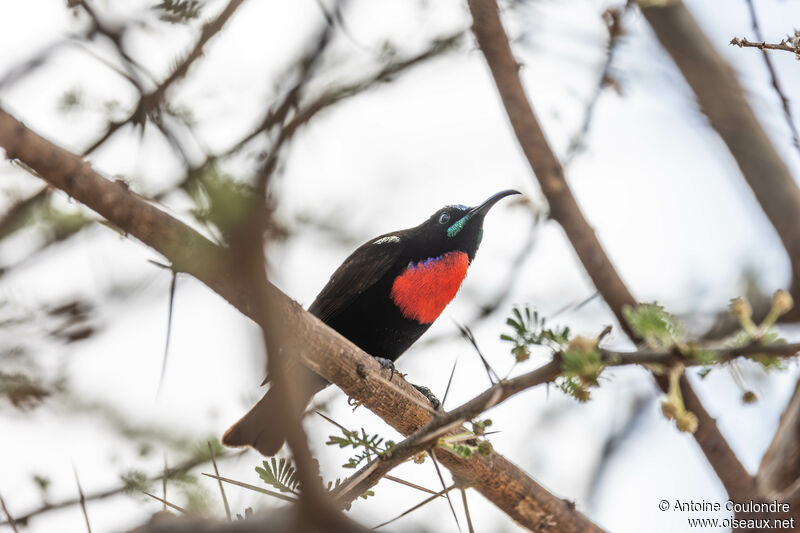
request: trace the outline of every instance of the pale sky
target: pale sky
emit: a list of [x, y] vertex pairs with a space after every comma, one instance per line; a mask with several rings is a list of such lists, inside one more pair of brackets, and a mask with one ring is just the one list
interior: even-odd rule
[[[568, 179], [585, 214], [633, 293], [642, 301], [657, 301], [676, 313], [713, 313], [742, 291], [742, 273], [753, 270], [766, 292], [786, 285], [789, 269], [785, 254], [725, 147], [698, 111], [693, 96], [639, 14], [632, 9], [614, 67], [623, 95], [606, 90], [598, 103], [586, 149], [569, 168]], [[220, 434], [260, 395], [261, 355], [256, 327], [201, 284], [184, 276], [179, 278], [168, 367], [162, 396], [156, 398], [165, 335], [169, 276], [146, 261], [158, 254], [99, 225], [38, 256], [0, 280], [0, 299], [21, 312], [84, 293], [96, 301], [102, 334], [71, 346], [56, 345], [34, 330], [24, 332], [49, 375], [64, 370], [81, 399], [109, 403], [132, 424], [152, 424], [197, 439]], [[284, 157], [284, 171], [274, 186], [280, 220], [290, 222], [300, 213], [314, 215], [362, 241], [385, 232], [415, 225], [445, 203], [475, 204], [497, 190], [515, 187], [541, 205], [540, 193], [510, 129], [484, 61], [470, 37], [461, 50], [426, 63], [385, 86], [327, 110], [294, 138]], [[587, 405], [578, 405], [555, 388], [529, 390], [491, 411], [494, 447], [559, 496], [573, 501], [596, 522], [614, 532], [684, 531], [686, 514], [658, 511], [658, 500], [699, 499], [724, 502], [725, 494], [695, 443], [661, 416], [651, 377], [640, 368], [612, 371]], [[260, 111], [275, 98], [273, 79], [289, 64], [322, 20], [316, 1], [272, 2], [249, 0], [169, 97], [195, 110], [198, 137], [212, 150], [223, 150], [258, 120]], [[73, 463], [86, 493], [117, 485], [119, 473], [133, 467], [155, 473], [162, 466], [161, 450], [144, 459], [111, 428], [91, 416], [65, 417], [66, 407], [50, 402], [30, 413], [0, 410], [0, 490], [13, 513], [21, 514], [41, 503], [31, 475], [44, 473], [52, 479], [51, 500], [74, 496]], [[562, 154], [578, 127], [604, 60], [605, 31], [600, 14], [612, 3], [574, 0], [528, 2], [504, 14], [530, 97], [554, 149]], [[137, 98], [129, 86], [77, 46], [65, 48], [29, 78], [0, 90], [1, 104], [46, 137], [78, 152], [99, 135], [106, 122], [96, 107], [113, 98], [125, 109]], [[323, 82], [348, 80], [374, 65], [371, 54], [389, 37], [403, 54], [417, 52], [432, 38], [469, 25], [465, 2], [354, 1], [343, 12], [349, 35], [337, 35]], [[513, 360], [499, 337], [512, 304], [530, 303], [546, 315], [587, 298], [594, 291], [559, 227], [549, 222], [538, 229], [535, 246], [500, 313], [473, 330], [491, 364], [505, 372]], [[754, 473], [799, 374], [795, 362], [785, 373], [767, 376], [745, 363], [741, 368], [762, 401], [746, 407], [729, 371], [717, 370], [695, 387], [747, 469]], [[728, 47], [731, 37], [752, 36], [745, 2], [686, 2], [723, 55], [734, 64], [762, 121], [795, 176], [800, 175], [800, 157], [791, 144], [783, 115], [757, 51]], [[451, 333], [505, 283], [511, 262], [526, 239], [530, 218], [519, 208], [497, 206], [487, 219], [482, 246], [460, 294], [424, 339]], [[57, 1], [0, 2], [0, 77], [30, 56], [86, 27]], [[307, 306], [351, 249], [302, 224], [295, 239], [270, 251], [271, 277], [288, 294]], [[145, 195], [181, 178], [182, 169], [167, 145], [151, 127], [141, 141], [128, 130], [91, 157], [92, 164], [108, 176], [122, 175]], [[442, 395], [455, 357], [460, 357], [448, 408], [474, 397], [487, 386], [486, 376], [470, 346], [458, 339], [427, 347], [422, 341], [399, 360], [398, 369]], [[131, 53], [160, 80], [197, 35], [197, 22], [189, 29], [163, 24], [132, 32]], [[161, 507], [157, 502], [122, 496], [88, 505], [94, 532], [118, 531], [135, 526]], [[605, 436], [623, 423], [633, 396], [650, 397], [638, 429], [614, 457], [590, 502], [587, 486]], [[372, 499], [355, 503], [351, 513], [366, 526], [375, 525], [425, 499], [425, 494], [383, 481]], [[340, 423], [397, 440], [400, 436], [364, 408], [352, 412], [343, 395], [331, 388], [320, 395]], [[351, 474], [340, 466], [349, 454], [323, 444], [336, 429], [315, 418], [306, 424], [327, 480]], [[796, 2], [755, 0], [767, 39], [780, 40], [800, 15]], [[457, 531], [444, 499], [405, 517], [386, 530]], [[581, 333], [596, 334], [614, 319], [598, 300], [554, 319]], [[477, 531], [516, 531], [520, 528], [478, 494], [469, 491], [470, 510]], [[83, 531], [83, 517], [77, 507], [34, 519], [28, 532]], [[41, 183], [16, 168], [0, 164], [0, 203], [20, 192], [37, 190]], [[0, 266], [12, 265], [36, 244], [37, 233], [28, 231], [0, 245]], [[257, 453], [221, 464], [224, 475], [259, 485]], [[431, 463], [399, 467], [393, 474], [436, 490], [441, 486]], [[95, 2], [102, 13], [144, 18], [153, 1]], [[57, 110], [59, 97], [78, 86], [95, 108], [65, 116]], [[790, 54], [771, 55], [785, 88], [800, 85], [800, 65]], [[246, 491], [228, 488], [233, 511], [277, 503]], [[190, 202], [176, 194], [165, 202], [172, 213], [187, 220]], [[140, 283], [134, 297], [107, 297], [112, 287]], [[253, 162], [243, 157], [228, 162], [229, 171], [243, 175]], [[215, 485], [207, 484], [211, 507], [223, 516]], [[203, 16], [210, 18], [225, 2], [209, 0]], [[95, 53], [113, 60], [110, 47], [91, 45]], [[517, 369], [524, 372], [545, 361], [541, 355]], [[2, 347], [16, 341], [0, 331]], [[611, 342], [624, 345], [621, 334], [612, 334]]]

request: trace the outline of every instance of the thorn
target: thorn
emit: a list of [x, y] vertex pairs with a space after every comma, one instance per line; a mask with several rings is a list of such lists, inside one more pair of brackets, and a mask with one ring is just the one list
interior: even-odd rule
[[75, 465], [73, 464], [73, 470], [76, 483], [78, 489], [79, 497], [79, 502], [84, 516], [87, 529], [88, 533], [91, 533], [91, 528], [87, 511], [85, 497], [80, 483]]
[[[223, 485], [221, 480], [217, 479], [218, 482], [226, 514], [228, 521], [232, 521], [231, 513], [229, 505]], [[208, 441], [208, 447], [210, 454], [210, 456], [214, 469], [216, 475], [219, 476], [219, 472], [215, 457], [214, 451], [212, 445], [210, 441]]]
[[172, 277], [170, 286], [168, 310], [168, 319], [164, 353], [160, 377], [156, 397], [159, 398], [164, 382], [168, 357], [168, 351], [171, 337], [171, 333], [173, 318], [173, 314], [177, 277], [177, 272], [172, 271]]

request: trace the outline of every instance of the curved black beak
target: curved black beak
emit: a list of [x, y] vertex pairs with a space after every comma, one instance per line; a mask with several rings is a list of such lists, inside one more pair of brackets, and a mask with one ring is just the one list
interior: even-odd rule
[[495, 194], [490, 197], [481, 204], [473, 208], [468, 212], [468, 216], [483, 215], [496, 203], [503, 198], [512, 195], [523, 194], [516, 190], [508, 189]]

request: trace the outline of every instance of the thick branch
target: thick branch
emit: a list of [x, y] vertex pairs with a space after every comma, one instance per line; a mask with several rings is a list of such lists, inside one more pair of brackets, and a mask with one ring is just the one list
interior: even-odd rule
[[656, 6], [640, 0], [641, 10], [664, 48], [670, 55], [695, 94], [700, 108], [727, 146], [767, 217], [777, 232], [790, 258], [793, 274], [792, 285], [795, 295], [800, 289], [800, 225], [796, 222], [800, 213], [800, 190], [751, 108], [733, 69], [714, 47], [684, 4], [678, 1]]
[[789, 503], [795, 511], [800, 512], [800, 449], [797, 444], [800, 440], [800, 380], [798, 380], [794, 393], [787, 407], [782, 414], [778, 427], [772, 442], [763, 457], [756, 477], [756, 481], [760, 492], [766, 499], [777, 499]]
[[88, 148], [84, 151], [84, 155], [90, 154], [109, 139], [115, 132], [128, 123], [135, 123], [144, 124], [148, 115], [158, 108], [168, 90], [175, 82], [184, 77], [193, 63], [203, 55], [203, 50], [208, 41], [222, 29], [229, 19], [245, 0], [230, 0], [220, 14], [213, 20], [205, 24], [198, 39], [193, 47], [186, 56], [168, 76], [152, 91], [143, 95], [139, 100], [133, 112], [125, 119], [109, 123], [104, 134]]
[[[560, 164], [549, 146], [527, 98], [519, 76], [519, 66], [514, 57], [500, 19], [496, 0], [468, 0], [473, 19], [473, 31], [489, 66], [504, 105], [518, 140], [550, 205], [553, 218], [562, 225], [572, 245], [597, 288], [616, 316], [621, 326], [633, 340], [638, 340], [636, 335], [628, 326], [623, 314], [624, 306], [634, 306], [636, 302], [617, 273], [572, 195]], [[738, 498], [743, 495], [740, 488], [752, 486], [752, 479], [743, 467], [688, 383], [683, 379], [685, 405], [699, 418], [699, 428], [695, 438], [731, 497]], [[664, 376], [655, 376], [661, 390], [666, 391], [669, 386]]]
[[[396, 446], [391, 453], [380, 457], [362, 468], [336, 491], [335, 498], [343, 505], [352, 501], [374, 485], [392, 469], [413, 455], [429, 448], [442, 436], [453, 431], [458, 425], [475, 418], [485, 411], [501, 403], [510, 397], [529, 388], [553, 381], [561, 372], [559, 361], [555, 360], [535, 370], [509, 380], [501, 381], [459, 407], [435, 418]], [[698, 366], [708, 364], [699, 359], [686, 357], [677, 350], [661, 351], [645, 350], [626, 352], [598, 348], [605, 365], [609, 367], [632, 365], [659, 365], [663, 367], [679, 364], [686, 366]], [[722, 364], [737, 358], [764, 355], [783, 357], [795, 357], [800, 351], [800, 343], [762, 345], [754, 343], [739, 347], [708, 349], [707, 354], [713, 358], [714, 364]], [[466, 431], [462, 427], [454, 432]], [[704, 433], [698, 438], [705, 438]], [[789, 440], [796, 435], [789, 435]]]
[[[192, 274], [222, 296], [243, 313], [261, 325], [268, 325], [265, 317], [258, 315], [250, 288], [243, 285], [227, 262], [226, 250], [214, 244], [188, 226], [158, 209], [120, 183], [106, 180], [78, 157], [38, 136], [0, 108], [0, 146], [5, 148], [7, 157], [20, 159], [38, 172], [42, 178], [108, 219], [112, 223], [169, 258], [176, 269]], [[433, 419], [430, 409], [419, 392], [397, 375], [390, 383], [380, 375], [380, 365], [374, 359], [304, 310], [275, 287], [269, 285], [270, 298], [282, 327], [287, 335], [287, 353], [294, 353], [306, 366], [342, 388], [345, 393], [368, 407], [403, 434], [410, 434]], [[455, 475], [480, 492], [507, 514], [532, 531], [546, 523], [555, 523], [564, 531], [598, 531], [596, 527], [568, 503], [552, 495], [531, 479], [521, 470], [499, 454], [488, 457], [474, 456], [468, 461], [443, 452], [439, 458]]]
[[567, 183], [561, 166], [550, 147], [527, 98], [519, 76], [520, 66], [515, 59], [499, 17], [497, 5], [494, 0], [468, 0], [473, 19], [473, 32], [485, 57], [520, 145], [550, 206], [551, 217], [561, 225], [593, 282], [608, 304], [621, 326], [632, 338], [637, 337], [629, 328], [621, 312], [625, 306], [634, 306], [636, 302], [601, 246], [594, 231], [584, 217]]

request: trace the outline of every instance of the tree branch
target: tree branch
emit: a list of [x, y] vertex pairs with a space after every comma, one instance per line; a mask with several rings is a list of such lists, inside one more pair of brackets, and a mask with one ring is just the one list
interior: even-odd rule
[[[213, 243], [185, 224], [171, 217], [128, 189], [124, 184], [105, 179], [77, 156], [51, 143], [33, 132], [0, 107], [0, 143], [9, 158], [18, 158], [36, 170], [43, 179], [103, 216], [110, 222], [167, 257], [175, 269], [195, 276], [246, 315], [264, 327], [268, 326], [267, 317], [258, 315], [252, 289], [236, 277], [237, 268], [229, 263], [226, 249]], [[391, 382], [381, 376], [380, 363], [303, 309], [271, 284], [264, 289], [269, 293], [280, 327], [287, 335], [285, 349], [312, 370], [340, 387], [347, 394], [373, 411], [404, 435], [409, 435], [433, 419], [426, 399], [414, 388], [397, 375]], [[440, 456], [441, 462], [519, 523], [533, 530], [558, 519], [563, 532], [597, 531], [596, 527], [569, 504], [549, 493], [508, 460], [496, 453], [488, 457], [474, 456], [467, 461], [446, 452]]]
[[205, 24], [198, 39], [193, 47], [186, 56], [168, 76], [152, 91], [141, 96], [133, 112], [125, 119], [109, 123], [104, 134], [84, 151], [83, 155], [87, 155], [93, 152], [104, 143], [122, 127], [129, 123], [144, 124], [148, 116], [159, 107], [168, 89], [177, 81], [185, 76], [193, 62], [202, 56], [204, 47], [209, 40], [221, 30], [229, 19], [245, 0], [230, 0], [221, 13], [213, 20]]
[[[515, 59], [500, 19], [496, 0], [467, 0], [473, 19], [473, 31], [493, 76], [499, 93], [519, 142], [550, 206], [553, 218], [560, 223], [587, 272], [613, 312], [624, 331], [635, 341], [639, 340], [624, 318], [623, 309], [627, 306], [635, 306], [636, 302], [616, 271], [573, 197], [560, 164], [549, 146], [528, 100], [519, 76], [519, 65]], [[710, 464], [732, 498], [744, 497], [743, 487], [752, 487], [752, 480], [718, 429], [714, 420], [707, 412], [685, 378], [682, 385], [686, 407], [698, 417], [699, 425], [695, 437]], [[668, 391], [667, 376], [654, 376], [662, 391]]]
[[785, 40], [783, 40], [779, 43], [768, 43], [764, 41], [758, 42], [751, 42], [745, 38], [741, 38], [734, 37], [729, 44], [737, 46], [741, 48], [744, 47], [748, 47], [757, 48], [761, 50], [778, 50], [790, 52], [800, 56], [800, 47], [793, 45], [787, 44]]
[[[663, 47], [669, 54], [696, 96], [699, 105], [712, 127], [725, 143], [764, 212], [776, 231], [788, 254], [792, 269], [792, 292], [797, 300], [800, 293], [800, 225], [795, 222], [800, 214], [800, 189], [761, 125], [749, 104], [734, 71], [708, 39], [686, 6], [679, 0], [661, 6], [651, 1], [639, 0], [641, 10]], [[794, 309], [785, 318], [798, 319], [800, 311]]]
[[[501, 403], [510, 397], [529, 388], [553, 381], [562, 373], [557, 353], [554, 360], [532, 371], [509, 380], [501, 381], [459, 407], [436, 417], [430, 422], [410, 435], [389, 453], [374, 460], [354, 474], [333, 493], [340, 506], [349, 503], [374, 485], [392, 469], [410, 457], [435, 445], [437, 440], [446, 433], [467, 431], [459, 425], [475, 418], [485, 411]], [[598, 348], [604, 365], [610, 367], [633, 365], [656, 365], [667, 367], [677, 364], [688, 366], [702, 366], [709, 364], [700, 359], [686, 357], [676, 349], [665, 351], [644, 350], [627, 352]], [[800, 343], [762, 345], [755, 342], [744, 346], [716, 348], [705, 350], [714, 364], [722, 364], [737, 358], [764, 355], [783, 357], [795, 357], [800, 351]]]

